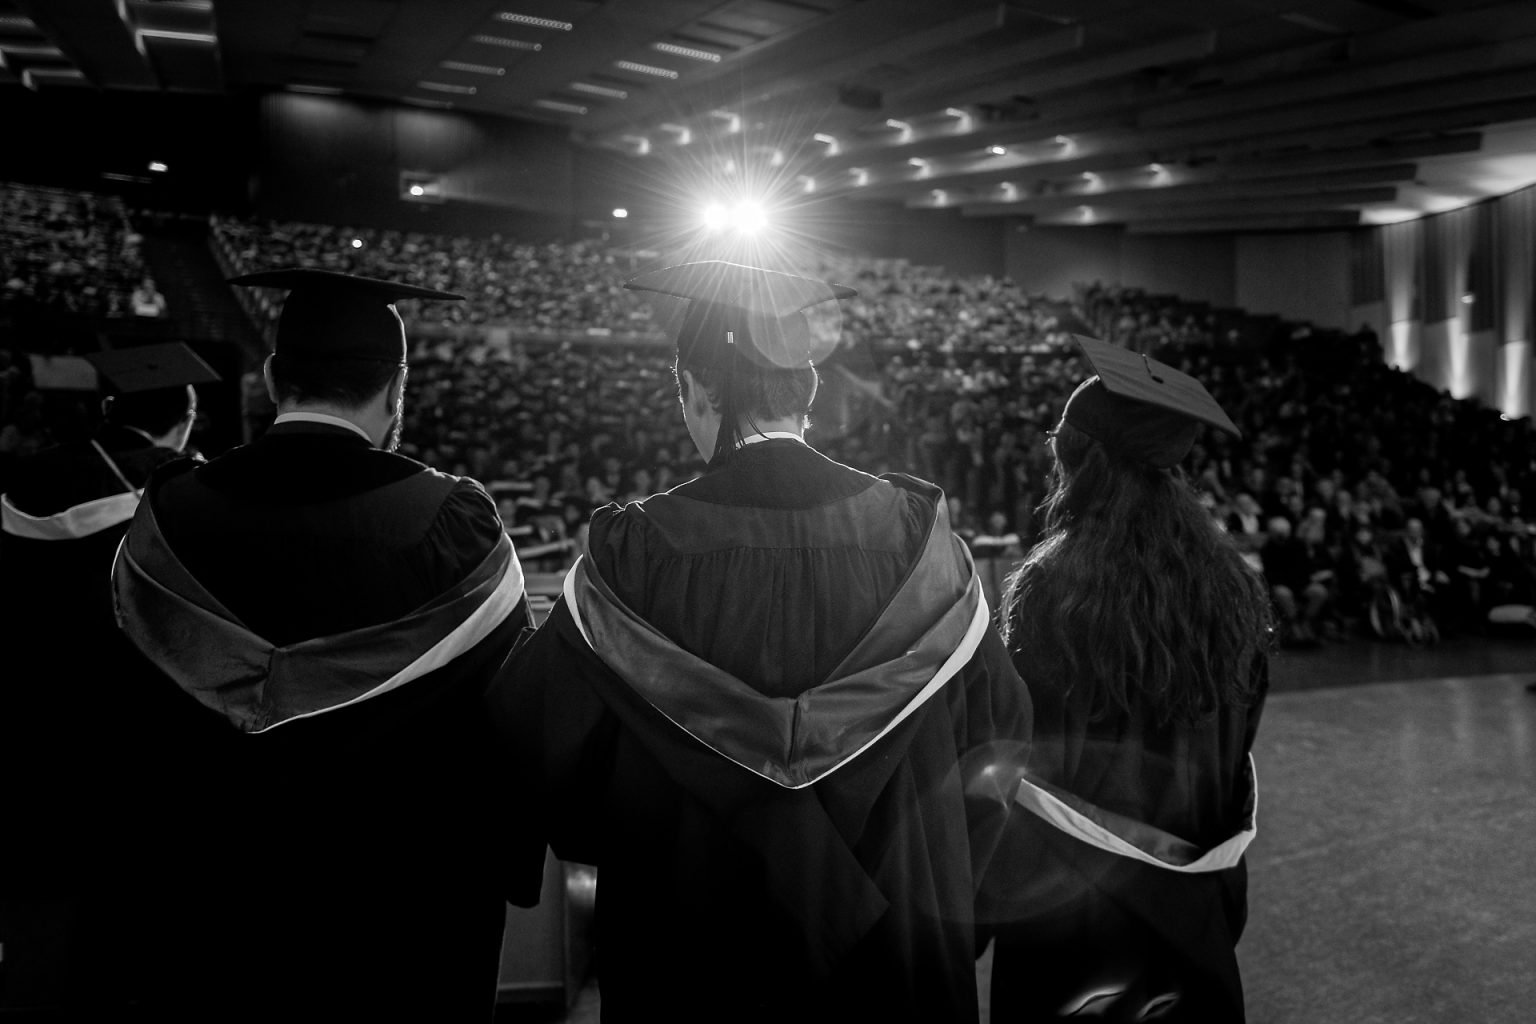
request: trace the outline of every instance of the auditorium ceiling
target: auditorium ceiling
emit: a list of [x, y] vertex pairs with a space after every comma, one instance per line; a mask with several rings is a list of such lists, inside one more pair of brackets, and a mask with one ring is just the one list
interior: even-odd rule
[[1039, 225], [1119, 225], [1143, 233], [1309, 229], [1387, 222], [1456, 207], [1536, 182], [1536, 3], [1531, 0], [1041, 0], [1004, 4], [966, 0], [479, 0], [0, 0], [0, 81], [35, 89], [87, 88], [245, 93], [270, 90], [349, 95], [555, 124], [581, 144], [629, 154], [664, 172], [669, 165], [756, 181], [773, 190], [960, 211], [964, 217], [1008, 217]]

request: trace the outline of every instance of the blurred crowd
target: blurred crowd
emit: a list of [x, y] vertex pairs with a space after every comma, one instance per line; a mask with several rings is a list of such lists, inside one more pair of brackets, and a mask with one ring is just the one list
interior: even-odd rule
[[[906, 472], [940, 483], [950, 500], [953, 524], [983, 562], [992, 588], [1034, 538], [1037, 508], [1051, 482], [1047, 435], [1085, 371], [1068, 332], [1088, 332], [1167, 361], [1204, 380], [1244, 433], [1241, 441], [1208, 434], [1185, 466], [1203, 501], [1271, 585], [1286, 642], [1305, 644], [1364, 630], [1419, 641], [1450, 630], [1536, 629], [1536, 538], [1523, 512], [1536, 506], [1536, 454], [1529, 425], [1443, 393], [1386, 365], [1374, 334], [1288, 329], [1260, 339], [1241, 337], [1199, 304], [1094, 282], [1059, 300], [1029, 295], [1007, 279], [959, 277], [893, 260], [840, 258], [803, 270], [853, 285], [860, 295], [842, 306], [842, 345], [826, 364], [808, 438], [830, 456], [872, 472]], [[469, 301], [401, 307], [412, 323], [509, 329], [419, 335], [411, 363], [403, 451], [447, 471], [474, 476], [489, 487], [530, 572], [560, 571], [580, 554], [591, 509], [667, 489], [702, 470], [677, 409], [669, 355], [656, 311], [621, 284], [638, 270], [638, 255], [591, 242], [549, 244], [214, 218], [215, 240], [238, 272], [305, 264], [454, 291]], [[4, 208], [8, 234], [36, 239], [31, 252], [4, 252], [7, 280], [73, 293], [72, 303], [126, 301], [142, 273], [127, 224], [109, 202], [25, 190]], [[40, 399], [27, 385], [25, 361], [0, 349], [0, 457], [34, 450], [51, 439]]]
[[[241, 220], [214, 216], [212, 223], [215, 244], [223, 247], [237, 273], [301, 266], [398, 281], [465, 296], [465, 301], [417, 302], [413, 317], [416, 322], [446, 325], [489, 325], [538, 330], [565, 329], [644, 330], [650, 326], [650, 307], [621, 286], [636, 270], [632, 257], [595, 242], [529, 244], [494, 235], [478, 238], [288, 222]], [[264, 314], [275, 320], [281, 306], [270, 302]]]
[[[113, 197], [0, 182], [0, 317], [15, 318], [34, 313], [97, 316], [128, 316], [151, 301], [140, 293], [147, 276], [141, 250], [142, 237], [132, 227], [120, 201]], [[157, 312], [144, 315], [162, 315], [164, 299], [160, 297]]]

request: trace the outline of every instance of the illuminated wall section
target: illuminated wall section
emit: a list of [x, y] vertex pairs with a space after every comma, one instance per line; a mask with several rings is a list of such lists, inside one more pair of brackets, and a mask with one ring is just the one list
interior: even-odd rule
[[1497, 406], [1504, 414], [1512, 418], [1530, 416], [1532, 407], [1531, 341], [1509, 341], [1500, 348], [1501, 355], [1500, 394]]
[[1533, 307], [1536, 303], [1536, 187], [1530, 187], [1502, 198], [1499, 203], [1497, 274], [1500, 286], [1499, 305], [1502, 320], [1501, 331], [1503, 339], [1498, 407], [1510, 417], [1530, 416], [1536, 405], [1532, 392], [1534, 382], [1531, 364], [1533, 335]]
[[1382, 247], [1382, 267], [1384, 278], [1384, 298], [1389, 326], [1388, 345], [1386, 355], [1389, 364], [1400, 370], [1415, 370], [1420, 360], [1418, 329], [1419, 325], [1418, 292], [1424, 221], [1416, 220], [1380, 227]]
[[[1532, 366], [1536, 327], [1536, 185], [1500, 198], [1416, 220], [1382, 225], [1371, 238], [1352, 241], [1353, 315], [1364, 320], [1378, 314], [1385, 323], [1383, 335], [1384, 360], [1459, 398], [1473, 398], [1512, 417], [1529, 416], [1536, 407], [1536, 370]], [[1372, 279], [1380, 280], [1379, 300]]]
[[1398, 320], [1390, 324], [1388, 346], [1385, 354], [1388, 364], [1399, 370], [1412, 371], [1417, 367], [1420, 357], [1420, 323], [1416, 320]]

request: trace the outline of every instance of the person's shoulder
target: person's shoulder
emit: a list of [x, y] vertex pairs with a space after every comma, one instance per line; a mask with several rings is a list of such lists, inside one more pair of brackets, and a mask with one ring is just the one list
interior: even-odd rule
[[499, 528], [501, 520], [495, 502], [484, 485], [472, 477], [448, 474], [417, 462], [420, 479], [434, 483], [445, 492], [442, 507], [443, 511], [483, 520], [495, 521]]
[[664, 512], [675, 492], [664, 492], [644, 499], [623, 504], [612, 502], [594, 509], [588, 521], [588, 547], [594, 553], [599, 549], [620, 550], [641, 540], [652, 527], [652, 517], [659, 511]]
[[879, 493], [886, 495], [890, 501], [900, 504], [911, 527], [925, 527], [938, 515], [939, 509], [945, 505], [945, 494], [938, 485], [908, 474], [898, 473], [888, 473], [876, 478], [876, 486], [882, 489]]

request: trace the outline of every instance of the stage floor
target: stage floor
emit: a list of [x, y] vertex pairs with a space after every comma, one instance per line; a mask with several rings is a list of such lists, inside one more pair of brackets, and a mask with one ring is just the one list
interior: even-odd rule
[[[1359, 639], [1277, 654], [1272, 666], [1272, 692], [1255, 749], [1260, 782], [1259, 834], [1250, 849], [1250, 916], [1240, 951], [1250, 1024], [1442, 1024], [1449, 1021], [1522, 1022], [1536, 1018], [1536, 694], [1524, 688], [1536, 680], [1536, 638], [1457, 637], [1425, 650]], [[543, 1016], [543, 1020], [596, 1024], [601, 996], [594, 979], [568, 1014]], [[990, 956], [977, 969], [984, 994]]]

